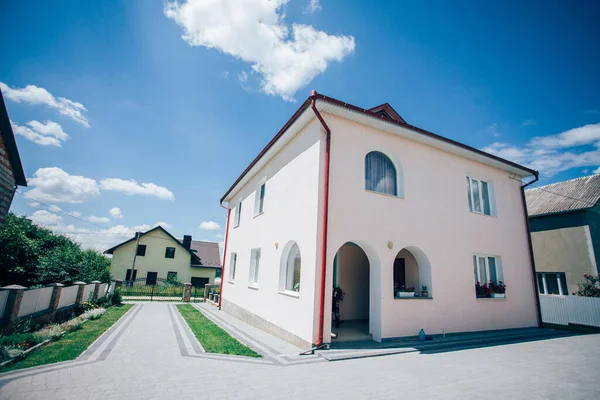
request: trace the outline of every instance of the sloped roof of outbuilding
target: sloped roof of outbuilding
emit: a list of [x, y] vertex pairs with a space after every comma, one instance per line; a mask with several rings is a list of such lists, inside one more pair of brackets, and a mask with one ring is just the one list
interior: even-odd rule
[[526, 190], [525, 192], [527, 205], [528, 215], [532, 217], [586, 209], [595, 206], [600, 198], [600, 174], [594, 174], [594, 175], [582, 177]]

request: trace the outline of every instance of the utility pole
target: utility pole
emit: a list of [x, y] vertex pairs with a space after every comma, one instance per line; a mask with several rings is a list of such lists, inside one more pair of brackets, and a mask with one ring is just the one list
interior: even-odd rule
[[136, 242], [136, 246], [134, 250], [134, 255], [132, 267], [130, 277], [130, 281], [132, 281], [132, 285], [133, 287], [134, 277], [135, 265], [136, 261], [139, 243], [140, 238], [141, 234], [140, 232], [136, 232], [135, 235], [137, 239]]

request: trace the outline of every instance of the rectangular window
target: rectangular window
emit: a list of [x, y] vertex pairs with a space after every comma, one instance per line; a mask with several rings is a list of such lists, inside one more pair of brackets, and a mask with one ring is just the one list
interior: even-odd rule
[[147, 274], [146, 281], [146, 285], [152, 286], [156, 285], [157, 281], [157, 277], [158, 273], [156, 272], [148, 272]]
[[238, 227], [240, 224], [241, 214], [242, 202], [240, 201], [236, 207], [234, 213], [234, 227]]
[[169, 258], [173, 259], [175, 255], [175, 248], [173, 247], [166, 247], [165, 256], [165, 258]]
[[145, 256], [146, 252], [146, 245], [144, 245], [138, 244], [137, 249], [136, 255], [139, 256]]
[[497, 257], [483, 255], [476, 255], [473, 255], [474, 276], [476, 282], [489, 287], [490, 281], [495, 284], [499, 284], [499, 282], [503, 281], [503, 275], [499, 256]]
[[265, 188], [266, 183], [263, 183], [257, 188], [256, 192], [255, 203], [255, 208], [254, 212], [255, 216], [260, 214], [263, 213], [264, 208], [264, 204]]
[[134, 281], [136, 279], [138, 270], [136, 268], [133, 273], [133, 277], [131, 277], [131, 275], [132, 269], [127, 269], [126, 274], [125, 280], [128, 281], [132, 280]]
[[251, 260], [249, 278], [249, 285], [254, 287], [258, 287], [258, 282], [260, 262], [261, 252], [261, 248], [251, 249]]
[[173, 271], [169, 271], [168, 273], [167, 271], [167, 281], [170, 282], [176, 282], [177, 280], [177, 272]]
[[565, 273], [559, 272], [561, 273], [537, 273], [538, 290], [540, 294], [555, 295], [568, 295], [568, 292]]
[[469, 207], [471, 212], [479, 213], [487, 215], [492, 215], [491, 210], [491, 206], [489, 186], [488, 182], [481, 181], [467, 176], [468, 199]]
[[231, 253], [230, 258], [230, 262], [229, 277], [229, 281], [233, 282], [235, 280], [235, 276], [237, 259], [237, 253], [233, 252], [235, 253]]

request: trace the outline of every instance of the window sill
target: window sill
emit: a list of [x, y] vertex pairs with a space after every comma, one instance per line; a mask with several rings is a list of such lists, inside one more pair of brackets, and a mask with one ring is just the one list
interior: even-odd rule
[[476, 297], [477, 300], [487, 299], [492, 300], [506, 300], [506, 297]]
[[370, 193], [376, 194], [388, 197], [400, 199], [404, 199], [404, 197], [403, 196], [393, 195], [385, 193], [375, 191], [367, 189], [365, 189], [365, 192]]
[[497, 215], [490, 215], [483, 213], [475, 211], [469, 210], [469, 211], [471, 214], [480, 215], [485, 217], [489, 217], [497, 219]]
[[239, 224], [234, 226], [233, 225], [232, 229], [235, 229], [239, 227], [241, 225]]
[[264, 214], [264, 210], [263, 212], [261, 212], [257, 214], [255, 214], [253, 218], [256, 218]]
[[431, 300], [434, 298], [430, 297], [421, 297], [423, 296], [415, 297], [398, 297], [394, 296], [394, 300]]
[[236, 282], [233, 280], [228, 280], [229, 285], [230, 284], [234, 284]]
[[284, 295], [289, 297], [298, 298], [300, 297], [300, 293], [299, 292], [289, 291], [278, 291], [279, 294]]
[[248, 285], [248, 288], [253, 290], [257, 290], [260, 288], [256, 285]]

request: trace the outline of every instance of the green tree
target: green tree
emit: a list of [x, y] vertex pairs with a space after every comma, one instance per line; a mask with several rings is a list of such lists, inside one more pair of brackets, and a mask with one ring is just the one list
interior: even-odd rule
[[5, 222], [0, 231], [0, 285], [17, 284], [28, 286], [58, 282], [69, 285], [75, 281], [89, 282], [95, 280], [106, 282], [110, 280], [110, 260], [96, 250], [82, 250], [80, 245], [66, 236], [53, 234], [50, 230], [37, 226], [25, 217], [18, 217], [11, 213], [7, 215]]

